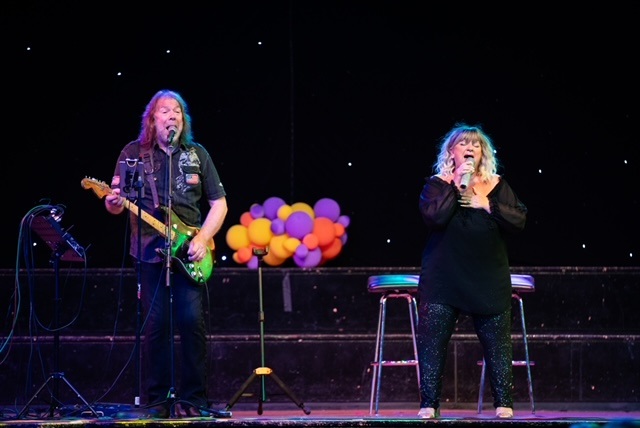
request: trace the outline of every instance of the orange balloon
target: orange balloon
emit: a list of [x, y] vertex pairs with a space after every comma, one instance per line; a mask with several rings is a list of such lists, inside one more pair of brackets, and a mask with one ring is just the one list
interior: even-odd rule
[[240, 264], [244, 264], [246, 263], [251, 259], [252, 255], [252, 250], [248, 247], [244, 247], [239, 249], [238, 250], [234, 255], [234, 261], [235, 261]]
[[334, 223], [330, 219], [323, 217], [319, 217], [314, 219], [313, 233], [318, 239], [318, 245], [321, 247], [331, 244], [335, 237], [335, 232]]
[[339, 223], [334, 223], [335, 235], [337, 237], [342, 237], [346, 231], [344, 225], [343, 225]]
[[248, 227], [254, 219], [250, 212], [248, 211], [246, 212], [244, 212], [240, 217], [240, 224], [245, 225], [243, 226]]
[[342, 242], [339, 238], [335, 238], [329, 245], [321, 247], [322, 258], [326, 260], [330, 260], [336, 257], [340, 252], [342, 248]]
[[302, 242], [309, 250], [313, 250], [317, 248], [319, 244], [319, 242], [318, 238], [315, 234], [311, 233], [309, 233], [303, 238]]

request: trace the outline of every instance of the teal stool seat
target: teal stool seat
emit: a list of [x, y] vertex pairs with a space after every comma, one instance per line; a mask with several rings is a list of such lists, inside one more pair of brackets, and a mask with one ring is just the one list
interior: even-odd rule
[[[371, 364], [373, 368], [371, 389], [370, 414], [378, 414], [382, 374], [382, 367], [387, 366], [415, 366], [416, 370], [419, 391], [420, 374], [419, 372], [416, 336], [418, 317], [416, 297], [418, 289], [419, 275], [388, 274], [386, 275], [376, 275], [368, 277], [368, 292], [381, 294], [379, 301], [379, 314], [376, 339], [374, 359]], [[412, 359], [402, 360], [387, 360], [383, 359], [387, 302], [391, 298], [405, 299], [408, 304], [409, 316], [413, 349]]]

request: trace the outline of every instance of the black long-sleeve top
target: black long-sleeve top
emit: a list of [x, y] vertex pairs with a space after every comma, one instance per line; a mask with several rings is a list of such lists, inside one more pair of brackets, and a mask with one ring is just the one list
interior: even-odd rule
[[465, 208], [459, 206], [460, 194], [456, 186], [436, 176], [427, 178], [419, 199], [419, 209], [428, 230], [426, 245], [423, 251], [419, 287], [419, 301], [446, 304], [458, 308], [464, 313], [483, 314], [494, 314], [502, 312], [510, 306], [512, 290], [507, 248], [505, 236], [519, 232], [525, 227], [527, 208], [518, 198], [507, 182], [502, 177], [488, 195], [491, 213], [483, 209]]

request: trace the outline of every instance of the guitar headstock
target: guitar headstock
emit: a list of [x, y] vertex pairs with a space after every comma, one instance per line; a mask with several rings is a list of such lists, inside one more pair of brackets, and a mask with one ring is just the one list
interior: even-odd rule
[[112, 193], [112, 189], [103, 181], [98, 180], [93, 178], [86, 177], [81, 181], [81, 185], [83, 189], [89, 189], [93, 190], [96, 195], [100, 198], [102, 198]]

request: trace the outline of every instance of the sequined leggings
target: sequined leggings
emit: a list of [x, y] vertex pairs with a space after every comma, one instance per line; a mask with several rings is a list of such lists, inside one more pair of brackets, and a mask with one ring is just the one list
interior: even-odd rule
[[[420, 384], [421, 408], [428, 407], [439, 408], [443, 375], [446, 360], [448, 344], [454, 329], [456, 321], [460, 314], [459, 310], [449, 305], [422, 303], [419, 307], [419, 315], [417, 335], [420, 376]], [[471, 315], [475, 331], [483, 348], [487, 371], [490, 380], [491, 390], [494, 400], [493, 407], [513, 407], [512, 386], [512, 352], [511, 329], [511, 308], [499, 314], [493, 315]]]

